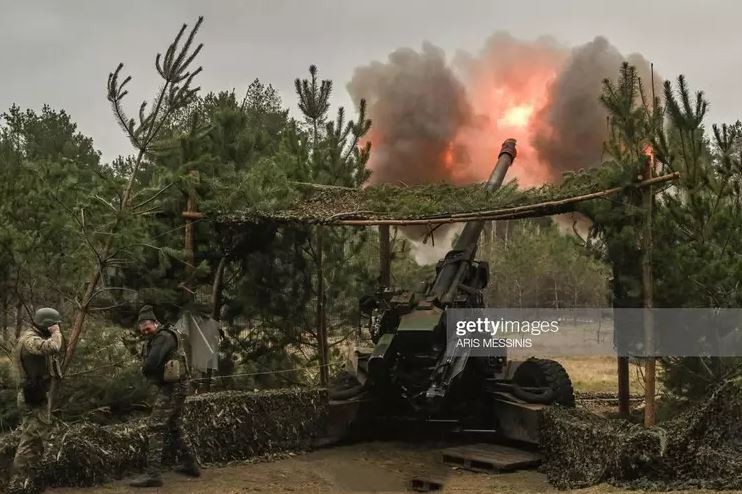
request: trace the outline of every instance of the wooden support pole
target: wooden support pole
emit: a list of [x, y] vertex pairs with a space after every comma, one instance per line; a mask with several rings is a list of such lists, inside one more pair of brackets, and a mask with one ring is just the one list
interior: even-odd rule
[[379, 282], [382, 287], [390, 287], [391, 283], [391, 252], [390, 229], [389, 225], [379, 225], [379, 259], [380, 263], [379, 272]]
[[[638, 305], [637, 303], [627, 304], [627, 296], [626, 289], [622, 281], [623, 277], [622, 272], [625, 267], [615, 264], [612, 266], [613, 274], [611, 288], [613, 292], [614, 324], [616, 342], [623, 338], [626, 327], [626, 318], [621, 310], [632, 305]], [[625, 419], [629, 419], [630, 409], [630, 390], [629, 367], [629, 357], [620, 354], [617, 358], [618, 400], [618, 407], [619, 415]], [[618, 349], [623, 349], [620, 345]]]
[[200, 220], [206, 218], [206, 217], [203, 213], [195, 211], [190, 212], [188, 211], [183, 211], [182, 213], [182, 217], [186, 219], [195, 220]]
[[[656, 419], [655, 394], [656, 384], [656, 360], [654, 356], [655, 348], [653, 309], [654, 304], [653, 295], [652, 253], [653, 247], [652, 223], [653, 196], [651, 185], [644, 190], [643, 198], [645, 213], [642, 252], [642, 273], [643, 311], [644, 341], [646, 354], [644, 378], [645, 382], [645, 395], [644, 426], [649, 427], [655, 425]], [[647, 159], [643, 180], [651, 180], [653, 171], [654, 159]]]
[[[226, 268], [227, 257], [223, 256], [219, 261], [212, 286], [211, 305], [212, 307], [211, 316], [213, 320], [220, 321], [221, 317], [222, 293], [224, 276], [224, 272]], [[204, 388], [208, 393], [211, 389], [213, 374], [213, 370], [210, 366], [206, 371], [206, 380]], [[222, 337], [224, 336], [220, 328], [220, 333]], [[218, 361], [218, 352], [217, 354], [217, 363]]]
[[316, 228], [316, 246], [317, 268], [317, 317], [318, 352], [320, 359], [320, 384], [327, 387], [329, 380], [328, 357], [328, 347], [326, 323], [326, 316], [323, 262], [323, 227], [319, 224]]
[[[184, 243], [184, 247], [186, 252], [187, 272], [188, 274], [187, 279], [189, 279], [194, 266], [194, 261], [195, 257], [194, 253], [195, 249], [193, 231], [193, 220], [186, 216], [185, 222]], [[189, 196], [187, 203], [187, 211], [192, 212], [195, 207], [193, 199]]]
[[[644, 315], [643, 319], [644, 329], [644, 341], [647, 358], [645, 362], [645, 404], [644, 423], [645, 427], [651, 427], [655, 425], [656, 419], [655, 393], [656, 387], [656, 366], [653, 310], [654, 306], [653, 289], [653, 263], [652, 259], [653, 243], [653, 213], [654, 197], [651, 185], [643, 191], [643, 198], [645, 213], [642, 260], [642, 279]], [[652, 182], [655, 166], [654, 152], [645, 162], [645, 171], [641, 179]], [[651, 77], [653, 105], [653, 111], [655, 102], [654, 77], [654, 71], [653, 64], [651, 64]]]
[[[489, 220], [498, 221], [520, 219], [539, 216], [559, 214], [573, 211], [576, 204], [584, 201], [602, 198], [624, 191], [627, 187], [615, 187], [609, 189], [562, 199], [547, 201], [540, 203], [500, 209], [474, 212], [457, 213], [414, 219], [353, 219], [359, 212], [339, 213], [333, 216], [326, 222], [330, 224], [356, 226], [387, 225], [407, 226], [412, 225], [433, 225], [472, 221], [485, 221]], [[675, 180], [680, 177], [679, 171], [639, 182], [630, 186], [637, 188], [643, 188]]]
[[[186, 255], [186, 261], [187, 265], [186, 274], [186, 278], [184, 281], [183, 286], [188, 298], [192, 301], [195, 299], [195, 295], [190, 286], [195, 268], [195, 255], [194, 222], [194, 216], [199, 214], [197, 210], [195, 197], [189, 193], [187, 199], [186, 210], [182, 213], [185, 220], [184, 239], [184, 247]], [[192, 169], [189, 174], [194, 180], [198, 180], [198, 171]]]
[[620, 416], [628, 419], [630, 411], [630, 403], [629, 399], [630, 395], [629, 390], [629, 357], [618, 356], [617, 361], [618, 387], [618, 407]]

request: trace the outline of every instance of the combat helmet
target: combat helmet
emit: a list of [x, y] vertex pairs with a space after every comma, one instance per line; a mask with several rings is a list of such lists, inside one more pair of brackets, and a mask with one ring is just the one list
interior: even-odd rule
[[33, 318], [33, 324], [38, 328], [42, 329], [46, 329], [52, 326], [61, 322], [61, 317], [59, 313], [55, 308], [42, 308], [37, 310]]

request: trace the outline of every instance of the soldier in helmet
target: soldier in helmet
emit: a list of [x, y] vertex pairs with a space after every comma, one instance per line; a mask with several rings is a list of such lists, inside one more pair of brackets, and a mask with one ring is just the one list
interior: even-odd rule
[[140, 334], [147, 339], [143, 349], [143, 374], [158, 387], [158, 394], [149, 421], [150, 428], [148, 441], [146, 474], [129, 484], [134, 487], [156, 487], [162, 485], [161, 470], [163, 447], [166, 435], [172, 434], [173, 442], [184, 463], [176, 468], [176, 472], [192, 477], [199, 477], [201, 473], [192, 445], [183, 427], [183, 414], [184, 404], [189, 388], [189, 376], [188, 362], [185, 352], [185, 336], [169, 325], [161, 325], [154, 314], [152, 306], [146, 305], [140, 309], [137, 323]]
[[18, 405], [22, 415], [20, 440], [13, 463], [14, 480], [28, 476], [43, 454], [46, 440], [51, 430], [51, 418], [47, 409], [49, 389], [53, 378], [61, 378], [61, 367], [58, 358], [61, 352], [63, 340], [59, 324], [61, 320], [59, 312], [52, 308], [42, 308], [35, 312], [32, 326], [23, 330], [14, 348], [13, 357], [19, 379]]

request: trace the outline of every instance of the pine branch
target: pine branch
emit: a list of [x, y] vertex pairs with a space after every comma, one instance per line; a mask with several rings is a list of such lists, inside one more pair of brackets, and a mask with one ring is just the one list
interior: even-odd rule
[[116, 69], [108, 78], [108, 99], [112, 106], [117, 120], [138, 152], [123, 192], [115, 219], [99, 256], [101, 260], [95, 269], [88, 282], [72, 327], [63, 368], [67, 369], [73, 359], [76, 347], [82, 332], [83, 326], [98, 284], [101, 280], [106, 263], [114, 250], [114, 240], [126, 213], [130, 208], [130, 202], [134, 185], [145, 156], [164, 125], [176, 110], [188, 104], [198, 90], [190, 87], [194, 77], [201, 71], [201, 67], [192, 72], [186, 71], [202, 47], [201, 43], [195, 50], [190, 51], [195, 36], [203, 21], [203, 17], [199, 17], [186, 42], [180, 49], [177, 57], [173, 58], [186, 27], [182, 27], [168, 48], [161, 65], [161, 54], [157, 54], [155, 61], [156, 68], [165, 81], [156, 98], [154, 108], [145, 116], [146, 105], [143, 103], [139, 108], [140, 124], [136, 126], [133, 119], [127, 119], [122, 107], [122, 101], [127, 93], [125, 86], [131, 79], [130, 75], [119, 84], [119, 76], [124, 64], [119, 64]]

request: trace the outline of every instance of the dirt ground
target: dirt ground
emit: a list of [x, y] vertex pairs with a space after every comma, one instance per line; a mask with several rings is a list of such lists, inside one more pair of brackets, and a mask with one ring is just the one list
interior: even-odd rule
[[[322, 450], [268, 463], [247, 464], [205, 469], [203, 478], [192, 480], [171, 473], [165, 474], [165, 487], [143, 490], [128, 488], [125, 481], [88, 489], [70, 488], [49, 490], [55, 494], [130, 494], [136, 492], [155, 492], [165, 494], [181, 494], [303, 493], [328, 493], [409, 492], [408, 485], [413, 476], [425, 473], [444, 479], [444, 493], [491, 494], [560, 492], [550, 486], [543, 475], [535, 471], [521, 471], [512, 473], [491, 475], [450, 468], [442, 463], [440, 457], [440, 445], [416, 445], [400, 443], [376, 442]], [[587, 494], [633, 492], [603, 485], [575, 491]]]
[[[413, 444], [397, 442], [373, 442], [316, 451], [270, 462], [238, 464], [205, 469], [201, 479], [188, 479], [169, 472], [165, 476], [165, 487], [143, 490], [129, 488], [125, 480], [89, 489], [70, 488], [49, 490], [55, 494], [131, 494], [135, 492], [214, 494], [261, 493], [351, 493], [374, 492], [409, 492], [408, 484], [415, 475], [425, 474], [444, 479], [444, 493], [532, 493], [559, 492], [548, 484], [544, 475], [532, 470], [490, 475], [452, 468], [442, 463], [440, 451], [444, 444]], [[615, 393], [617, 384], [614, 358], [565, 358], [563, 362], [575, 384], [575, 389], [583, 393]], [[628, 492], [605, 485], [575, 491], [588, 494]], [[639, 383], [632, 379], [632, 393], [642, 393]]]

